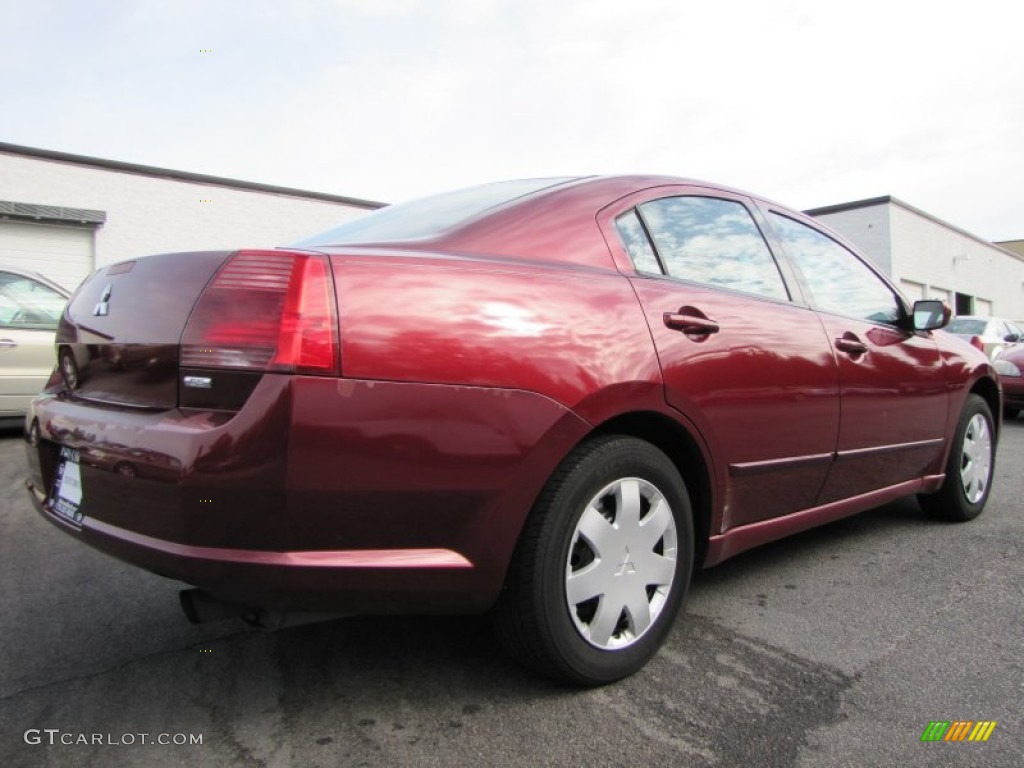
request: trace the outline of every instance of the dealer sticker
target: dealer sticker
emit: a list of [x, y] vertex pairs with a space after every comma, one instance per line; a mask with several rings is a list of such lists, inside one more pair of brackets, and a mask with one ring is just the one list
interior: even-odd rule
[[78, 451], [67, 447], [62, 447], [60, 453], [53, 493], [51, 499], [51, 507], [53, 511], [62, 517], [77, 524], [81, 523], [82, 514], [79, 510], [83, 495], [81, 476]]

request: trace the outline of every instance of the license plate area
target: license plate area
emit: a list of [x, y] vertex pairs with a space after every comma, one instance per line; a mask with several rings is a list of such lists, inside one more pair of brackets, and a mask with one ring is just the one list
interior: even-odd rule
[[83, 498], [79, 451], [74, 449], [62, 446], [59, 453], [54, 482], [49, 501], [49, 506], [53, 513], [64, 520], [75, 525], [81, 525], [83, 515], [80, 509]]

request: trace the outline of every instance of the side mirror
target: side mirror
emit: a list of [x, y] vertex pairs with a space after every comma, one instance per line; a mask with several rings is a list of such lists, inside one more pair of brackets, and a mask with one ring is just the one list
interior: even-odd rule
[[1015, 343], [1019, 342], [1020, 338], [1018, 334], [1014, 333], [1010, 333], [1004, 337], [1004, 341], [1011, 343]]
[[916, 331], [928, 331], [945, 327], [951, 319], [952, 310], [946, 303], [940, 300], [921, 300], [915, 302], [913, 306], [913, 326]]

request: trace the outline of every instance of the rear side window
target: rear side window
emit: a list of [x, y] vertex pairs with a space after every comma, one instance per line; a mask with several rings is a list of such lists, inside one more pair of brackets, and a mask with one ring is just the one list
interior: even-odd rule
[[29, 278], [9, 273], [0, 273], [0, 326], [15, 329], [38, 330], [55, 330], [67, 301], [65, 297], [39, 282]]
[[662, 274], [662, 270], [649, 240], [635, 209], [616, 218], [616, 226], [637, 271], [648, 273]]
[[893, 325], [898, 324], [901, 314], [899, 303], [890, 287], [853, 253], [826, 235], [810, 227], [780, 214], [772, 213], [772, 223], [782, 239], [786, 251], [799, 268], [812, 295], [815, 308], [825, 312], [873, 322]]
[[656, 200], [640, 205], [639, 211], [658, 256], [668, 275], [711, 286], [725, 288], [772, 299], [788, 301], [789, 296], [778, 267], [760, 231], [747, 209], [740, 203], [724, 199], [693, 196], [682, 196]]

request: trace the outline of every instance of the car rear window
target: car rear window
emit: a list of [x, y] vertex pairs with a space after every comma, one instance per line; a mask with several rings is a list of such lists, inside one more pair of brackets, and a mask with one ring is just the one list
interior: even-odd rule
[[315, 235], [292, 245], [292, 247], [311, 247], [329, 245], [362, 244], [414, 240], [434, 236], [468, 221], [486, 211], [514, 200], [576, 180], [574, 177], [562, 177], [508, 181], [493, 183], [457, 190], [386, 207]]
[[970, 318], [953, 318], [945, 329], [951, 333], [958, 334], [983, 335], [987, 322], [986, 320]]

